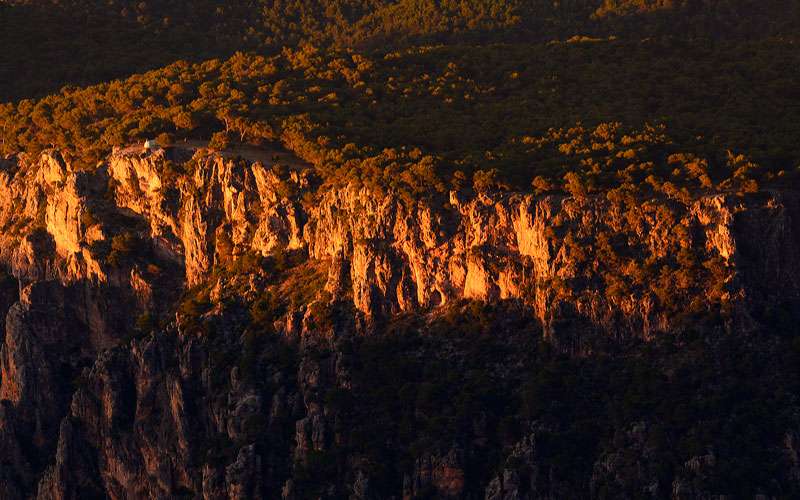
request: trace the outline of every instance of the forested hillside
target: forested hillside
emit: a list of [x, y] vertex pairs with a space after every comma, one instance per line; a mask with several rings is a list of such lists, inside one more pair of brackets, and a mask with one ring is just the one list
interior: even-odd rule
[[654, 36], [711, 39], [795, 37], [800, 16], [800, 8], [794, 0], [573, 0], [557, 1], [482, 0], [441, 2], [430, 0], [336, 0], [321, 2], [315, 0], [281, 1], [237, 0], [229, 2], [135, 1], [115, 0], [101, 3], [83, 0], [24, 0], [0, 2], [0, 45], [6, 49], [0, 68], [0, 101], [43, 95], [68, 84], [86, 85], [166, 65], [178, 59], [202, 60], [217, 57], [226, 58], [238, 50], [272, 50], [306, 41], [320, 47], [349, 47], [384, 53], [395, 47], [417, 44], [563, 40], [576, 35], [602, 37], [615, 36], [633, 41]]
[[[444, 46], [406, 49], [379, 56], [339, 50], [289, 49], [274, 57], [239, 54], [226, 61], [212, 60], [199, 64], [179, 63], [129, 79], [81, 89], [71, 88], [41, 100], [2, 105], [2, 152], [26, 151], [33, 154], [54, 146], [71, 155], [74, 161], [91, 168], [115, 147], [158, 136], [165, 145], [188, 139], [225, 143], [281, 143], [318, 167], [323, 176], [366, 177], [371, 173], [346, 166], [395, 148], [397, 156], [429, 156], [431, 173], [447, 181], [457, 170], [471, 177], [475, 171], [496, 171], [497, 182], [525, 187], [537, 176], [561, 178], [579, 159], [597, 156], [598, 151], [575, 152], [559, 147], [561, 130], [581, 124], [590, 130], [603, 123], [614, 123], [612, 135], [646, 126], [667, 128], [663, 146], [639, 159], [664, 163], [670, 153], [689, 153], [702, 157], [720, 182], [734, 173], [726, 165], [728, 153], [747, 156], [773, 175], [794, 172], [800, 157], [798, 110], [800, 95], [792, 82], [800, 78], [800, 56], [793, 42], [777, 40], [718, 44], [712, 47], [693, 42], [575, 40], [545, 45]], [[609, 154], [625, 153], [626, 143], [610, 146]], [[629, 157], [620, 157], [620, 163], [638, 158], [631, 147]], [[571, 165], [564, 165], [563, 154], [574, 157]]]

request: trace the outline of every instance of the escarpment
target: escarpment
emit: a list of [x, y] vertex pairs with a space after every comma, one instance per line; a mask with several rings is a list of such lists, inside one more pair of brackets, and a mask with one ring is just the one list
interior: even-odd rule
[[268, 256], [279, 251], [302, 251], [311, 259], [330, 263], [326, 290], [336, 298], [345, 298], [367, 319], [386, 318], [401, 312], [426, 310], [462, 299], [491, 301], [513, 299], [529, 305], [550, 334], [566, 321], [580, 321], [585, 327], [613, 335], [646, 337], [679, 328], [676, 316], [724, 309], [729, 317], [748, 323], [750, 314], [776, 302], [795, 303], [800, 289], [797, 238], [798, 195], [790, 191], [769, 191], [743, 197], [730, 192], [706, 193], [680, 202], [666, 198], [642, 199], [621, 190], [595, 195], [531, 194], [504, 191], [436, 193], [417, 199], [352, 183], [336, 187], [321, 185], [312, 170], [289, 170], [222, 156], [173, 148], [146, 154], [117, 152], [94, 172], [74, 172], [58, 153], [47, 153], [36, 161], [23, 157], [8, 163], [1, 177], [4, 257], [13, 275], [25, 282], [54, 278], [66, 283], [83, 281], [123, 289], [142, 311], [156, 303], [164, 304], [154, 280], [170, 281], [172, 292], [213, 279], [213, 269], [246, 255]]
[[[324, 184], [311, 169], [290, 169], [211, 153], [172, 148], [141, 153], [117, 152], [92, 171], [76, 171], [57, 152], [3, 160], [0, 175], [0, 257], [10, 273], [0, 289], [0, 306], [6, 318], [0, 355], [0, 441], [6, 454], [0, 467], [0, 485], [7, 498], [353, 498], [533, 498], [576, 495], [619, 488], [632, 493], [682, 491], [729, 451], [692, 447], [669, 475], [656, 470], [647, 448], [660, 432], [658, 424], [627, 416], [608, 426], [617, 436], [575, 468], [588, 479], [581, 483], [553, 462], [548, 442], [573, 432], [542, 416], [503, 420], [503, 412], [524, 399], [526, 415], [538, 415], [563, 389], [535, 386], [522, 396], [498, 401], [527, 383], [527, 369], [538, 364], [540, 336], [559, 352], [585, 353], [594, 339], [663, 342], [707, 323], [714, 336], [746, 335], [796, 306], [800, 292], [800, 196], [790, 191], [766, 191], [743, 196], [730, 192], [702, 193], [682, 202], [662, 196], [643, 199], [620, 189], [601, 194], [534, 194], [501, 190], [432, 192], [419, 197], [360, 183]], [[779, 428], [765, 452], [781, 463], [791, 463], [796, 428]], [[442, 430], [442, 418], [458, 422], [460, 435]], [[412, 438], [418, 425], [435, 438]], [[418, 332], [416, 340], [402, 341], [402, 331]], [[436, 397], [450, 404], [440, 416]], [[653, 377], [674, 376], [670, 366]]]
[[[148, 219], [154, 244], [184, 261], [188, 286], [202, 282], [215, 265], [250, 252], [266, 256], [277, 250], [303, 249], [311, 259], [328, 260], [335, 269], [326, 287], [332, 294], [350, 297], [356, 309], [368, 317], [386, 317], [396, 313], [428, 309], [462, 298], [481, 300], [518, 299], [530, 305], [549, 332], [562, 318], [577, 319], [598, 330], [625, 336], [646, 336], [675, 329], [675, 314], [698, 309], [697, 298], [710, 298], [710, 307], [730, 309], [738, 316], [748, 317], [748, 308], [778, 299], [773, 290], [781, 289], [780, 300], [796, 301], [800, 284], [797, 236], [798, 197], [792, 192], [768, 192], [743, 198], [733, 193], [702, 194], [683, 204], [669, 199], [642, 200], [621, 192], [577, 198], [558, 194], [540, 196], [513, 192], [449, 192], [411, 201], [397, 193], [382, 193], [352, 184], [334, 188], [320, 187], [311, 170], [296, 170], [280, 173], [266, 165], [201, 155], [177, 168], [162, 151], [146, 157], [116, 155], [107, 162], [116, 204]], [[177, 188], [164, 188], [166, 176], [177, 176]], [[341, 273], [347, 274], [347, 290], [341, 290]]]

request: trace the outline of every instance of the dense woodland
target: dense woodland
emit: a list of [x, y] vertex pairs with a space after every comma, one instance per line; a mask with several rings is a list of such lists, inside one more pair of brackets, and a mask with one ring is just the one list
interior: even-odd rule
[[[524, 147], [524, 138], [547, 136], [550, 129], [618, 122], [629, 128], [666, 125], [672, 142], [710, 159], [713, 167], [724, 162], [725, 151], [746, 155], [771, 170], [792, 170], [797, 164], [800, 60], [796, 37], [800, 7], [795, 1], [693, 0], [620, 0], [429, 2], [168, 2], [92, 2], [69, 0], [0, 2], [0, 45], [6, 47], [0, 69], [0, 101], [14, 101], [0, 106], [0, 153], [36, 152], [49, 147], [65, 148], [90, 167], [114, 147], [164, 134], [164, 141], [225, 139], [242, 142], [281, 141], [313, 163], [336, 169], [347, 159], [374, 157], [386, 148], [419, 151], [435, 160], [437, 173], [497, 169], [505, 181], [525, 183], [562, 159], [543, 148]], [[162, 66], [151, 72], [121, 80], [111, 79]], [[22, 100], [58, 90], [62, 90], [40, 100]], [[84, 89], [74, 84], [107, 82]]]
[[[637, 181], [669, 168], [668, 157], [674, 153], [699, 157], [716, 185], [744, 174], [728, 158], [742, 157], [771, 181], [794, 175], [800, 156], [798, 149], [800, 95], [793, 83], [800, 75], [800, 55], [792, 41], [773, 39], [745, 42], [690, 42], [575, 39], [560, 43], [429, 46], [399, 50], [377, 57], [350, 50], [321, 49], [307, 45], [272, 56], [238, 53], [226, 60], [215, 59], [200, 63], [177, 62], [159, 70], [87, 88], [66, 87], [59, 93], [37, 100], [25, 100], [0, 106], [2, 153], [25, 151], [31, 154], [53, 146], [70, 154], [76, 163], [90, 169], [113, 148], [157, 137], [166, 144], [188, 139], [209, 141], [218, 147], [231, 143], [280, 144], [312, 163], [325, 179], [398, 182], [397, 169], [421, 176], [425, 188], [447, 185], [482, 171], [497, 184], [527, 187], [537, 175], [560, 182], [565, 173], [580, 164], [590, 168], [587, 175], [605, 178], [584, 180], [607, 185], [617, 170], [639, 170]], [[566, 144], [574, 137], [593, 130], [608, 146], [583, 148]], [[614, 158], [608, 166], [590, 164], [599, 155]], [[636, 139], [636, 131], [654, 131]]]
[[334, 0], [330, 1], [302, 0], [289, 1], [239, 0], [228, 2], [135, 1], [113, 0], [103, 3], [84, 0], [7, 0], [0, 3], [0, 46], [6, 48], [0, 66], [0, 101], [38, 96], [55, 91], [65, 84], [82, 85], [99, 82], [166, 65], [180, 58], [198, 61], [215, 57], [227, 58], [237, 50], [275, 51], [284, 46], [306, 42], [322, 47], [353, 48], [383, 54], [399, 46], [442, 43], [541, 42], [566, 39], [576, 35], [599, 37], [617, 36], [631, 40], [665, 36], [683, 39], [718, 39], [735, 40], [770, 37], [792, 37], [797, 34], [800, 6], [793, 0], [475, 0], [469, 1], [399, 0]]

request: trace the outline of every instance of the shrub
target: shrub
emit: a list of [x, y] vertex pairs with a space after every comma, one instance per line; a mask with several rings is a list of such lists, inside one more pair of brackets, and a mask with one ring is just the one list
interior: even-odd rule
[[160, 133], [156, 138], [156, 142], [162, 146], [166, 146], [170, 145], [174, 143], [174, 135], [170, 133]]
[[143, 333], [147, 333], [154, 329], [156, 325], [154, 320], [152, 316], [149, 312], [143, 312], [136, 320], [135, 327], [138, 332]]
[[493, 189], [498, 189], [504, 187], [499, 178], [499, 172], [496, 168], [489, 170], [478, 170], [473, 175], [473, 187], [478, 192], [486, 192]]
[[134, 258], [143, 256], [144, 250], [143, 242], [137, 235], [127, 232], [116, 235], [112, 238], [110, 250], [106, 261], [113, 266], [119, 266], [128, 263]]
[[579, 176], [579, 175], [574, 172], [569, 172], [564, 175], [565, 184], [564, 185], [564, 190], [577, 199], [585, 198], [587, 194], [587, 188]]
[[275, 293], [267, 290], [254, 302], [250, 308], [250, 316], [253, 325], [262, 328], [271, 328], [273, 320], [283, 312], [283, 306]]
[[81, 219], [81, 223], [84, 228], [88, 228], [98, 223], [99, 222], [88, 207], [82, 211], [80, 219]]
[[543, 194], [552, 190], [552, 184], [546, 179], [542, 176], [539, 175], [534, 178], [531, 184], [535, 195], [539, 195]]
[[202, 316], [209, 311], [212, 307], [207, 289], [193, 289], [187, 295], [178, 307], [177, 314], [180, 324], [186, 331], [193, 332], [201, 332], [207, 335], [213, 333], [214, 327], [211, 321], [203, 320]]
[[213, 135], [209, 143], [209, 148], [216, 150], [224, 150], [230, 147], [230, 141], [227, 132], [217, 132], [213, 134]]

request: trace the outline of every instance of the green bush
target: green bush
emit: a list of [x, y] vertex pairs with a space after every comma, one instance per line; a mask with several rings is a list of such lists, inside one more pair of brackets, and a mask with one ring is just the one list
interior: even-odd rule
[[110, 248], [106, 261], [110, 265], [117, 267], [131, 263], [138, 258], [146, 257], [146, 246], [139, 236], [128, 232], [112, 236]]
[[230, 146], [230, 141], [227, 132], [215, 132], [209, 142], [209, 148], [220, 151], [228, 149]]

